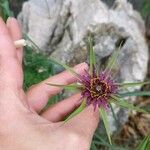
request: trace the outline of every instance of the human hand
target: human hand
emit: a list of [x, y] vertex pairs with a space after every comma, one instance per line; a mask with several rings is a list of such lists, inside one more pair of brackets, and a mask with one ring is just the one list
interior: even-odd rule
[[[46, 110], [44, 112], [40, 113], [47, 103], [49, 98], [62, 90], [61, 88], [48, 86], [46, 83], [54, 83], [63, 84], [67, 85], [76, 81], [76, 78], [66, 71], [52, 77], [38, 84], [33, 86], [25, 93], [22, 88], [23, 81], [22, 59], [23, 55], [22, 48], [16, 49], [14, 45], [14, 41], [21, 39], [21, 34], [19, 26], [15, 18], [9, 18], [6, 25], [0, 17], [0, 150], [88, 150], [95, 130], [98, 124], [99, 119], [98, 112], [93, 110], [93, 106], [89, 106], [86, 108], [79, 114], [71, 119], [66, 123], [62, 126], [62, 122], [65, 116], [72, 112], [79, 104], [80, 94], [74, 95], [58, 103], [51, 106]], [[86, 69], [89, 67], [84, 63], [77, 65], [74, 69], [77, 73], [82, 74], [84, 73], [84, 69]]]

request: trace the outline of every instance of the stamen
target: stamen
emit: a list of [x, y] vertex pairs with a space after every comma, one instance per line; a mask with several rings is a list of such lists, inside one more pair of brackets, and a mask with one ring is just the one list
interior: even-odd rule
[[101, 91], [102, 89], [100, 85], [99, 84], [96, 88], [97, 91]]

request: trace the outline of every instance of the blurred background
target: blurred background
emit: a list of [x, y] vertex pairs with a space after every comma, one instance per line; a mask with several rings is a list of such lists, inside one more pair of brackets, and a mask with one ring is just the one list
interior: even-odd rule
[[[147, 136], [150, 131], [150, 114], [134, 113], [130, 113], [127, 119], [123, 125], [118, 129], [120, 130], [114, 132], [112, 138], [114, 143], [114, 146], [109, 145], [108, 141], [102, 136], [97, 131], [94, 137], [98, 141], [96, 144], [92, 143], [91, 150], [103, 150], [107, 149], [120, 150], [125, 150], [136, 149], [141, 140], [146, 136]], [[49, 56], [53, 52], [46, 52], [39, 49], [43, 46], [36, 45], [36, 39], [34, 42], [26, 35], [23, 36], [26, 38], [32, 43], [33, 42], [33, 46], [25, 48], [24, 53], [24, 89], [27, 90], [30, 86], [43, 80], [51, 76], [60, 71], [51, 61]], [[140, 14], [144, 23], [144, 30], [141, 31], [143, 34], [149, 49], [149, 59], [150, 57], [150, 0], [129, 0], [135, 10], [137, 10]], [[0, 0], [0, 14], [6, 21], [9, 16], [13, 16], [17, 17], [22, 10], [23, 3], [27, 0]], [[135, 104], [142, 107], [150, 107], [150, 96], [140, 96], [135, 99]], [[109, 9], [117, 7], [115, 3], [114, 5], [114, 0], [102, 0]], [[75, 53], [75, 56], [71, 56], [75, 61], [70, 60], [69, 64], [73, 65], [79, 62], [80, 57]], [[61, 99], [61, 95], [57, 95], [50, 100], [48, 105], [55, 103]], [[145, 76], [145, 80], [150, 80], [150, 61], [148, 61], [147, 72]], [[141, 87], [141, 91], [150, 91], [150, 85]], [[59, 48], [61, 45], [57, 47], [56, 45], [49, 49]], [[84, 55], [82, 56], [83, 58], [85, 54], [81, 52], [80, 55]], [[82, 44], [76, 48], [79, 49]], [[73, 58], [77, 56], [77, 60]], [[121, 37], [125, 37], [122, 34]], [[103, 58], [101, 61], [105, 61]], [[110, 32], [112, 31], [107, 31]]]

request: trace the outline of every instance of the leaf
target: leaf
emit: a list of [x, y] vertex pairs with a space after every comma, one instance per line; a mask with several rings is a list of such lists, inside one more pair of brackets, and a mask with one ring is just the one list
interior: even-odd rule
[[108, 120], [106, 110], [105, 112], [104, 108], [99, 108], [100, 114], [102, 118], [106, 131], [110, 144], [112, 144], [110, 134], [110, 132]]
[[135, 106], [132, 104], [127, 102], [126, 100], [118, 98], [117, 96], [112, 95], [111, 98], [112, 96], [112, 100], [111, 101], [117, 105], [121, 106], [122, 107], [126, 108], [140, 112], [147, 113], [146, 111], [140, 108]]
[[145, 81], [147, 82], [142, 82], [128, 83], [117, 83], [117, 85], [122, 87], [123, 88], [131, 87], [136, 86], [140, 86], [148, 84], [150, 84], [150, 81]]
[[63, 85], [57, 84], [47, 83], [47, 85], [59, 87], [61, 87], [67, 90], [74, 90], [78, 89], [83, 88], [83, 85], [73, 84], [67, 85]]
[[97, 150], [97, 148], [94, 142], [92, 140], [91, 146], [91, 150]]
[[96, 63], [95, 55], [93, 47], [92, 39], [91, 36], [88, 38], [89, 44], [90, 58], [90, 72], [91, 76], [93, 76], [94, 68], [94, 67]]
[[135, 91], [133, 92], [119, 93], [119, 96], [124, 97], [131, 96], [129, 97], [134, 96], [150, 96], [150, 91]]
[[120, 45], [116, 50], [117, 51], [114, 51], [112, 55], [108, 61], [108, 63], [105, 69], [105, 70], [108, 74], [109, 76], [109, 74], [116, 63], [117, 58], [119, 55], [122, 44], [122, 41]]
[[113, 108], [111, 103], [110, 102], [110, 106], [113, 118], [114, 118], [115, 123], [118, 128], [119, 124], [119, 123], [116, 115]]
[[0, 1], [0, 15], [5, 21], [9, 18], [7, 17], [13, 16], [14, 16], [14, 15], [9, 6], [9, 1], [7, 0], [2, 0], [4, 1]]
[[33, 49], [39, 52], [43, 51], [32, 41], [32, 39], [25, 33], [23, 33], [24, 38], [26, 39], [27, 45], [28, 46]]
[[63, 64], [53, 59], [50, 60], [57, 64], [61, 66], [71, 73], [80, 79], [79, 76], [80, 78], [80, 75], [76, 73], [73, 69], [65, 64]]
[[148, 134], [142, 141], [138, 147], [137, 150], [149, 150], [150, 148], [150, 134]]
[[114, 51], [112, 55], [108, 61], [108, 63], [105, 69], [106, 71], [110, 72], [111, 70], [114, 66], [116, 62], [117, 58], [119, 55], [120, 49], [119, 48], [115, 51]]
[[127, 147], [123, 147], [125, 148], [115, 145], [107, 144], [109, 145], [102, 143], [104, 142], [94, 141], [96, 140], [92, 141], [97, 145], [102, 145], [108, 147], [109, 150], [130, 150], [132, 149], [128, 149]]
[[70, 119], [77, 115], [81, 112], [83, 111], [86, 106], [85, 100], [83, 100], [83, 101], [79, 107], [72, 113], [70, 114], [68, 118], [64, 121], [64, 123], [68, 122]]
[[105, 138], [102, 137], [105, 135], [99, 135], [101, 134], [96, 132], [94, 135], [95, 135], [95, 136], [98, 140], [99, 141], [95, 140], [94, 141], [95, 143], [99, 145], [103, 145], [110, 148], [110, 149], [114, 149], [114, 146], [110, 144], [106, 141], [105, 142]]

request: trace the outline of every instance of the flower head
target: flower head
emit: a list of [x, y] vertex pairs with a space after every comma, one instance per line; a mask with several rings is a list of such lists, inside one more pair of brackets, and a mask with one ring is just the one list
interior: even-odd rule
[[82, 97], [86, 98], [86, 104], [87, 106], [91, 104], [93, 104], [95, 110], [97, 106], [100, 107], [104, 107], [102, 108], [108, 109], [109, 100], [111, 95], [114, 94], [116, 94], [118, 91], [118, 87], [113, 80], [107, 71], [104, 71], [97, 75], [95, 70], [93, 74], [94, 75], [90, 75], [87, 71], [86, 74], [81, 76], [81, 84], [83, 84], [83, 88], [84, 87], [81, 94], [82, 96]]

